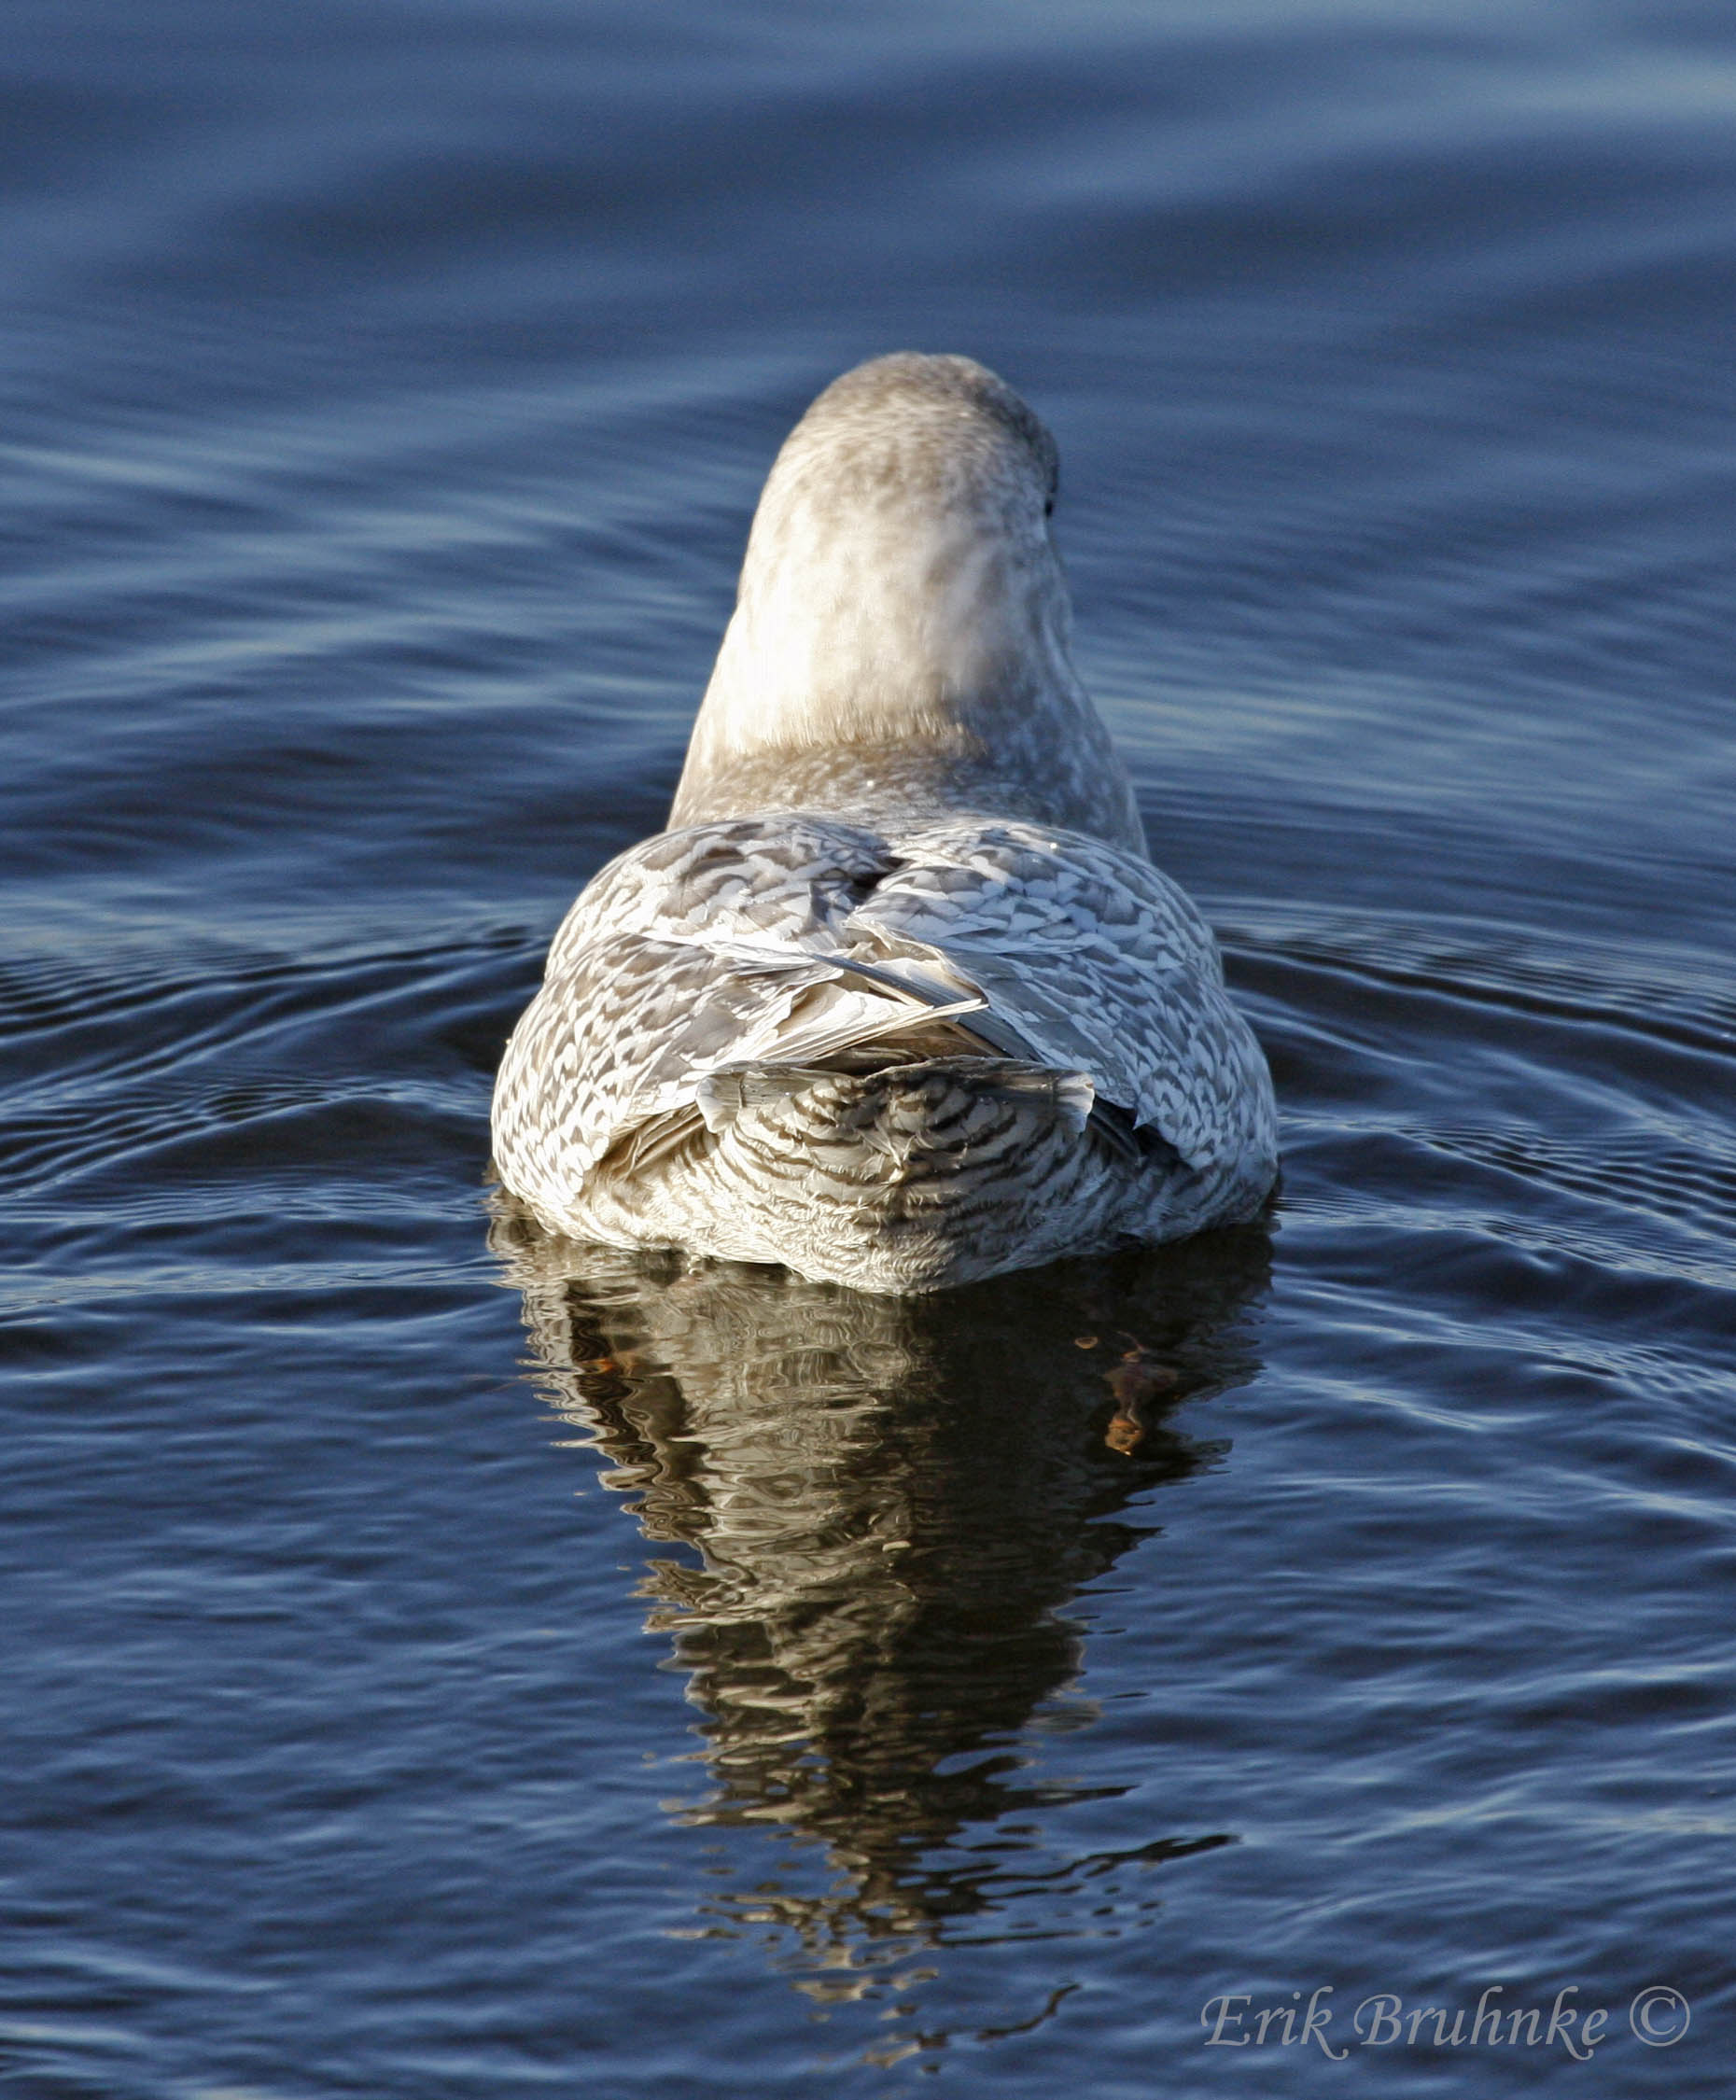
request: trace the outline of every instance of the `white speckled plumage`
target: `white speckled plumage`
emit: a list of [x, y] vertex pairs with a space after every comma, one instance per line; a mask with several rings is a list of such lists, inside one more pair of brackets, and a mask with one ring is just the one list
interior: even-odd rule
[[1155, 1241], [1254, 1214], [1276, 1175], [1275, 1110], [1263, 1054], [1225, 994], [1215, 940], [1188, 898], [1149, 862], [1127, 776], [1070, 665], [1068, 596], [1046, 526], [1056, 482], [1053, 441], [1016, 396], [970, 359], [901, 355], [857, 368], [822, 393], [780, 452], [755, 517], [737, 603], [698, 720], [668, 829], [610, 862], [576, 902], [553, 944], [543, 985], [509, 1043], [495, 1095], [495, 1158], [503, 1181], [553, 1230], [623, 1246], [675, 1245], [879, 1291], [930, 1290], [1130, 1237]]

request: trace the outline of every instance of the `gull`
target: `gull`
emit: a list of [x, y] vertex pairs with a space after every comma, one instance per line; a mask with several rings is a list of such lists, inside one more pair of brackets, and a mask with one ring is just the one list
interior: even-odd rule
[[614, 859], [578, 897], [553, 940], [542, 985], [507, 1044], [493, 1101], [494, 1159], [502, 1183], [553, 1232], [594, 1242], [782, 1266], [805, 1278], [879, 1293], [923, 1293], [1128, 1240], [1156, 1242], [1257, 1215], [1277, 1176], [1276, 1110], [1266, 1057], [1226, 993], [1216, 939], [1187, 894], [1152, 864], [1129, 776], [1071, 665], [1070, 597], [1050, 533], [1058, 466], [1053, 437], [1012, 388], [969, 357], [900, 353], [856, 367], [821, 392], [778, 452], [753, 519], [737, 597], [694, 728], [666, 830]]

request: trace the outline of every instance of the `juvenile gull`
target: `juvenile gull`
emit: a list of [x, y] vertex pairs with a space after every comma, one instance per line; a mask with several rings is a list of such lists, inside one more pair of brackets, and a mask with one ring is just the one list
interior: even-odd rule
[[1276, 1119], [1269, 1074], [1254, 1036], [1226, 998], [1215, 939], [1189, 898], [1151, 863], [1129, 778], [1070, 662], [1070, 603], [1048, 528], [1057, 474], [1053, 438], [1012, 389], [969, 358], [899, 354], [857, 367], [820, 394], [778, 453], [753, 521], [736, 603], [694, 729], [667, 830], [617, 858], [584, 889], [555, 936], [542, 986], [510, 1040], [494, 1094], [494, 1153], [500, 1178], [553, 1231], [622, 1247], [676, 1246], [880, 1292], [926, 1292], [1128, 1239], [1159, 1241], [1255, 1214], [1276, 1176]]

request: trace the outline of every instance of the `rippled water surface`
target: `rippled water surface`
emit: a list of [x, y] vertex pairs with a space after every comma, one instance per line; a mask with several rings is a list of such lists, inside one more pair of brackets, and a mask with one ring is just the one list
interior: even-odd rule
[[[305, 2095], [1187, 2094], [1238, 2091], [1725, 2094], [1734, 2053], [1736, 995], [1731, 978], [1736, 20], [1713, 0], [1259, 0], [632, 8], [575, 0], [12, 2], [0, 67], [1, 1158], [7, 1454], [1, 2086], [30, 2100], [300, 2100]], [[903, 1305], [743, 1272], [641, 1268], [534, 1239], [484, 1188], [491, 1070], [563, 907], [606, 856], [661, 822], [770, 454], [813, 391], [858, 357], [897, 346], [970, 351], [1006, 373], [1058, 434], [1080, 668], [1133, 758], [1156, 857], [1206, 903], [1280, 1082], [1286, 1179], [1272, 1225]]]

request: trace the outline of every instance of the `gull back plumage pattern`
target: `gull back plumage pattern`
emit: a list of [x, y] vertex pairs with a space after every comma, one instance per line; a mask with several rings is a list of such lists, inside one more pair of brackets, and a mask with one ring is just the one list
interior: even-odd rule
[[552, 1229], [619, 1246], [676, 1246], [884, 1292], [930, 1290], [1131, 1237], [1163, 1239], [1256, 1212], [1276, 1173], [1275, 1112], [1264, 1057], [1226, 994], [1214, 938], [1186, 896], [1149, 862], [1127, 774], [1070, 666], [1067, 598], [1045, 524], [1056, 483], [1053, 441], [1010, 389], [970, 360], [901, 356], [859, 368], [823, 394], [778, 456], [755, 521], [738, 603], [698, 721], [669, 829], [611, 861], [572, 906], [552, 946], [543, 985], [508, 1045], [494, 1100], [495, 1158], [503, 1180]]

